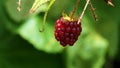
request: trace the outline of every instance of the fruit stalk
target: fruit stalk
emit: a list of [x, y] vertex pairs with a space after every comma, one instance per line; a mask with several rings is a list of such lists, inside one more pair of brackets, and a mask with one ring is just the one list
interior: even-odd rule
[[81, 21], [85, 12], [88, 5], [90, 1], [91, 0], [87, 0], [86, 4], [83, 10], [81, 15], [78, 20], [77, 24], [79, 24]]
[[77, 0], [75, 7], [74, 5], [74, 10], [73, 10], [71, 15], [70, 18], [73, 19], [74, 14], [78, 5], [80, 1], [81, 0]]

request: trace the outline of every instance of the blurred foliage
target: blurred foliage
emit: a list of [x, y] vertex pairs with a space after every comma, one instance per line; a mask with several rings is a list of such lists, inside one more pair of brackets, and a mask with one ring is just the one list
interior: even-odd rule
[[[112, 59], [110, 60], [114, 60], [117, 53], [118, 53], [119, 33], [119, 24], [120, 18], [119, 14], [120, 10], [120, 1], [118, 0], [113, 0], [115, 7], [112, 7], [106, 4], [107, 3], [103, 0], [91, 0], [91, 1], [93, 5], [96, 9], [95, 11], [98, 17], [99, 21], [94, 21], [94, 19], [90, 10], [89, 11], [90, 7], [88, 7], [82, 20], [82, 32], [77, 42], [72, 46], [63, 47], [58, 43], [54, 37], [54, 28], [55, 22], [61, 15], [63, 10], [64, 10], [69, 14], [73, 9], [74, 4], [75, 6], [76, 0], [70, 0], [72, 1], [66, 0], [56, 0], [54, 4], [50, 9], [48, 13], [44, 32], [39, 32], [39, 30], [42, 26], [43, 19], [43, 15], [47, 8], [50, 2], [48, 2], [43, 5], [39, 6], [39, 7], [35, 13], [31, 14], [30, 15], [29, 11], [32, 6], [34, 2], [34, 0], [21, 0], [21, 8], [22, 6], [21, 12], [17, 11], [17, 3], [15, 3], [19, 0], [1, 0], [0, 3], [0, 55], [0, 68], [102, 68], [103, 66], [107, 61], [106, 62], [106, 57]], [[75, 16], [76, 16], [80, 15], [82, 11], [85, 4], [86, 0], [80, 0], [80, 3], [75, 14]], [[46, 0], [41, 0], [42, 3]]]
[[55, 53], [61, 51], [63, 49], [62, 45], [61, 47], [57, 41], [56, 43], [56, 39], [55, 41], [54, 36], [53, 29], [54, 31], [54, 26], [49, 24], [46, 25], [45, 30], [44, 32], [39, 32], [39, 28], [40, 28], [43, 26], [39, 27], [40, 21], [42, 25], [43, 20], [42, 22], [42, 18], [41, 18], [37, 16], [36, 16], [32, 18], [31, 18], [27, 21], [25, 22], [27, 23], [25, 23], [20, 27], [18, 31], [20, 35], [34, 45], [37, 49], [42, 50], [49, 52], [50, 52], [54, 53], [55, 51]]

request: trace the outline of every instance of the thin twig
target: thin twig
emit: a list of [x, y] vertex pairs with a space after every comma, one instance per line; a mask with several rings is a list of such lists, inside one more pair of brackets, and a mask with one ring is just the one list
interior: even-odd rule
[[78, 20], [77, 24], [79, 24], [81, 21], [85, 12], [88, 5], [90, 1], [91, 0], [87, 0], [86, 4], [83, 10], [81, 15]]
[[98, 20], [97, 17], [96, 12], [95, 14], [95, 9], [92, 4], [90, 0], [89, 5], [90, 3], [90, 8], [92, 12], [93, 16], [96, 22]]
[[20, 0], [16, 3], [18, 4], [17, 10], [20, 11], [21, 11], [21, 0]]
[[76, 5], [75, 3], [74, 9], [71, 14], [70, 18], [72, 19], [76, 10], [78, 5], [80, 1], [81, 0], [77, 0]]

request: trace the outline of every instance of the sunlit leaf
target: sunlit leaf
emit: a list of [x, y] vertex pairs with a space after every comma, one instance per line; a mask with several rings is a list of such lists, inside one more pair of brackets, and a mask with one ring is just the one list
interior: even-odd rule
[[35, 0], [29, 12], [30, 13], [32, 13], [36, 11], [36, 9], [37, 11], [39, 7], [44, 4], [50, 1], [51, 0]]
[[19, 30], [19, 34], [25, 39], [32, 44], [33, 44], [33, 46], [39, 50], [42, 50], [46, 52], [54, 53], [61, 52], [63, 49], [63, 47], [59, 45], [59, 43], [55, 40], [54, 35], [54, 26], [50, 24], [50, 21], [49, 24], [46, 24], [45, 31], [43, 32], [39, 32], [39, 25], [42, 25], [39, 23], [42, 23], [42, 18], [36, 17], [32, 18], [30, 18], [26, 23], [25, 21], [25, 25], [24, 23]]
[[[19, 11], [17, 10], [18, 4], [17, 5], [18, 0], [6, 0], [5, 3], [5, 7], [6, 11], [11, 19], [16, 20], [14, 21], [20, 22], [20, 21], [25, 19], [29, 17], [28, 16], [32, 15], [29, 13], [30, 7], [31, 9], [33, 2], [34, 4], [34, 0], [21, 0], [21, 10]], [[37, 13], [43, 11], [45, 11], [47, 6], [46, 4], [44, 5], [39, 6], [40, 10], [39, 8]]]

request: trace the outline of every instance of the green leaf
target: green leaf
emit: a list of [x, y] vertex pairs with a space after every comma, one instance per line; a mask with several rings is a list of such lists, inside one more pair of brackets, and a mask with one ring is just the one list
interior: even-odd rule
[[33, 44], [33, 46], [39, 50], [42, 50], [46, 52], [54, 53], [61, 52], [63, 49], [64, 48], [60, 45], [59, 44], [55, 39], [54, 36], [54, 32], [53, 34], [54, 30], [54, 26], [50, 24], [52, 22], [49, 22], [49, 24], [46, 24], [45, 31], [43, 32], [39, 32], [39, 27], [40, 29], [39, 24], [43, 23], [42, 22], [42, 18], [36, 17], [32, 17], [34, 18], [31, 18], [20, 27], [19, 31], [18, 31], [21, 36], [25, 39], [32, 44]]

